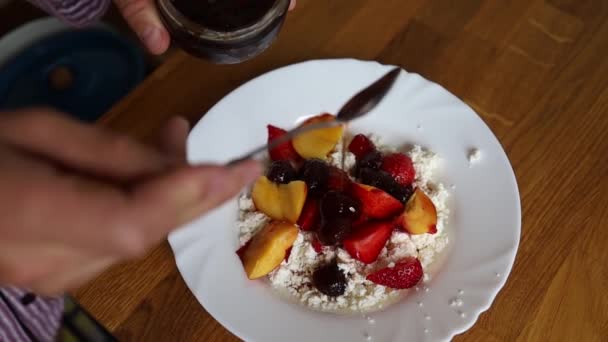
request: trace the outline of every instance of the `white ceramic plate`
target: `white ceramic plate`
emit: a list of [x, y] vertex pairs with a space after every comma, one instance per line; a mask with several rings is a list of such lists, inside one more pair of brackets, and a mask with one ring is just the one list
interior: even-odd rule
[[[263, 281], [248, 281], [235, 251], [238, 245], [238, 232], [235, 224], [238, 212], [236, 199], [168, 236], [178, 267], [187, 285], [208, 312], [234, 334], [247, 341], [293, 341], [314, 342], [365, 341], [368, 335], [375, 341], [427, 341], [447, 340], [472, 326], [480, 313], [488, 309], [509, 275], [519, 242], [521, 217], [519, 196], [515, 177], [506, 155], [494, 135], [473, 110], [443, 88], [415, 74], [403, 72], [393, 89], [375, 111], [349, 125], [350, 132], [379, 133], [387, 144], [397, 146], [414, 142], [437, 152], [443, 159], [439, 179], [447, 185], [453, 185], [449, 223], [451, 243], [445, 263], [429, 285], [429, 291], [414, 291], [400, 302], [372, 315], [374, 325], [362, 316], [344, 316], [315, 312], [305, 307], [280, 299]], [[351, 60], [320, 60], [302, 63], [275, 70], [253, 80], [238, 88], [214, 106], [191, 132], [188, 143], [188, 157], [191, 162], [226, 161], [265, 141], [267, 123], [289, 128], [304, 117], [327, 111], [335, 113], [350, 96], [379, 77], [391, 67], [376, 63]], [[467, 152], [474, 147], [482, 152], [482, 160], [469, 168]], [[450, 306], [450, 300], [462, 298], [463, 306]]]

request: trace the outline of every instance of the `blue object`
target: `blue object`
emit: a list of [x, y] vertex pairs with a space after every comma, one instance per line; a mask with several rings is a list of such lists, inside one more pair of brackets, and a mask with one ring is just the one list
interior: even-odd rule
[[145, 65], [143, 53], [131, 42], [108, 30], [95, 28], [83, 30], [71, 30], [45, 37], [14, 57], [7, 63], [0, 67], [0, 109], [4, 110], [35, 106], [48, 106], [67, 113], [85, 122], [93, 122], [106, 112], [145, 77]]

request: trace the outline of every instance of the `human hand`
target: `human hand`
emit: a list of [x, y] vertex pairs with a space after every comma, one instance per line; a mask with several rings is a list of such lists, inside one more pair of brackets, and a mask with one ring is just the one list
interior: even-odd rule
[[187, 166], [185, 162], [185, 141], [188, 130], [188, 123], [182, 119], [173, 119], [163, 129], [157, 146], [147, 146], [127, 137], [93, 126], [82, 124], [47, 110], [30, 110], [0, 115], [0, 285], [13, 285], [28, 288], [39, 294], [56, 294], [80, 285], [110, 265], [121, 260], [141, 256], [165, 237], [168, 232], [210, 210], [233, 196], [260, 173], [260, 165], [252, 160], [230, 168], [219, 166]]
[[[170, 37], [168, 32], [160, 18], [156, 7], [155, 0], [113, 0], [124, 18], [145, 46], [150, 53], [158, 55], [163, 53], [168, 49], [170, 42]], [[289, 10], [292, 10], [296, 5], [296, 0], [291, 0]]]

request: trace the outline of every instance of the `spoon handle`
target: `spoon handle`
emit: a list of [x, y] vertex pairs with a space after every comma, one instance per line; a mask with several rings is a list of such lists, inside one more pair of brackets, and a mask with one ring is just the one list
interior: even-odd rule
[[331, 121], [327, 121], [310, 124], [297, 127], [287, 132], [283, 135], [265, 144], [255, 148], [250, 151], [242, 156], [237, 158], [230, 161], [225, 165], [231, 166], [252, 158], [263, 151], [270, 150], [277, 147], [282, 144], [287, 142], [297, 135], [311, 131], [319, 129], [329, 128], [338, 126], [344, 124], [336, 119]]

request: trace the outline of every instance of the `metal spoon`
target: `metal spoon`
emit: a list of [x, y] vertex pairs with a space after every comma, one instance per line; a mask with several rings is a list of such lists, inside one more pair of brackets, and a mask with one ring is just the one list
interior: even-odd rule
[[264, 145], [257, 147], [244, 155], [227, 163], [228, 166], [233, 165], [251, 158], [263, 151], [272, 149], [290, 140], [297, 135], [314, 130], [338, 126], [365, 115], [375, 108], [385, 96], [392, 87], [401, 70], [398, 66], [387, 73], [369, 86], [362, 90], [346, 102], [339, 111], [336, 116], [336, 120], [317, 123], [297, 127], [289, 131], [282, 136]]

